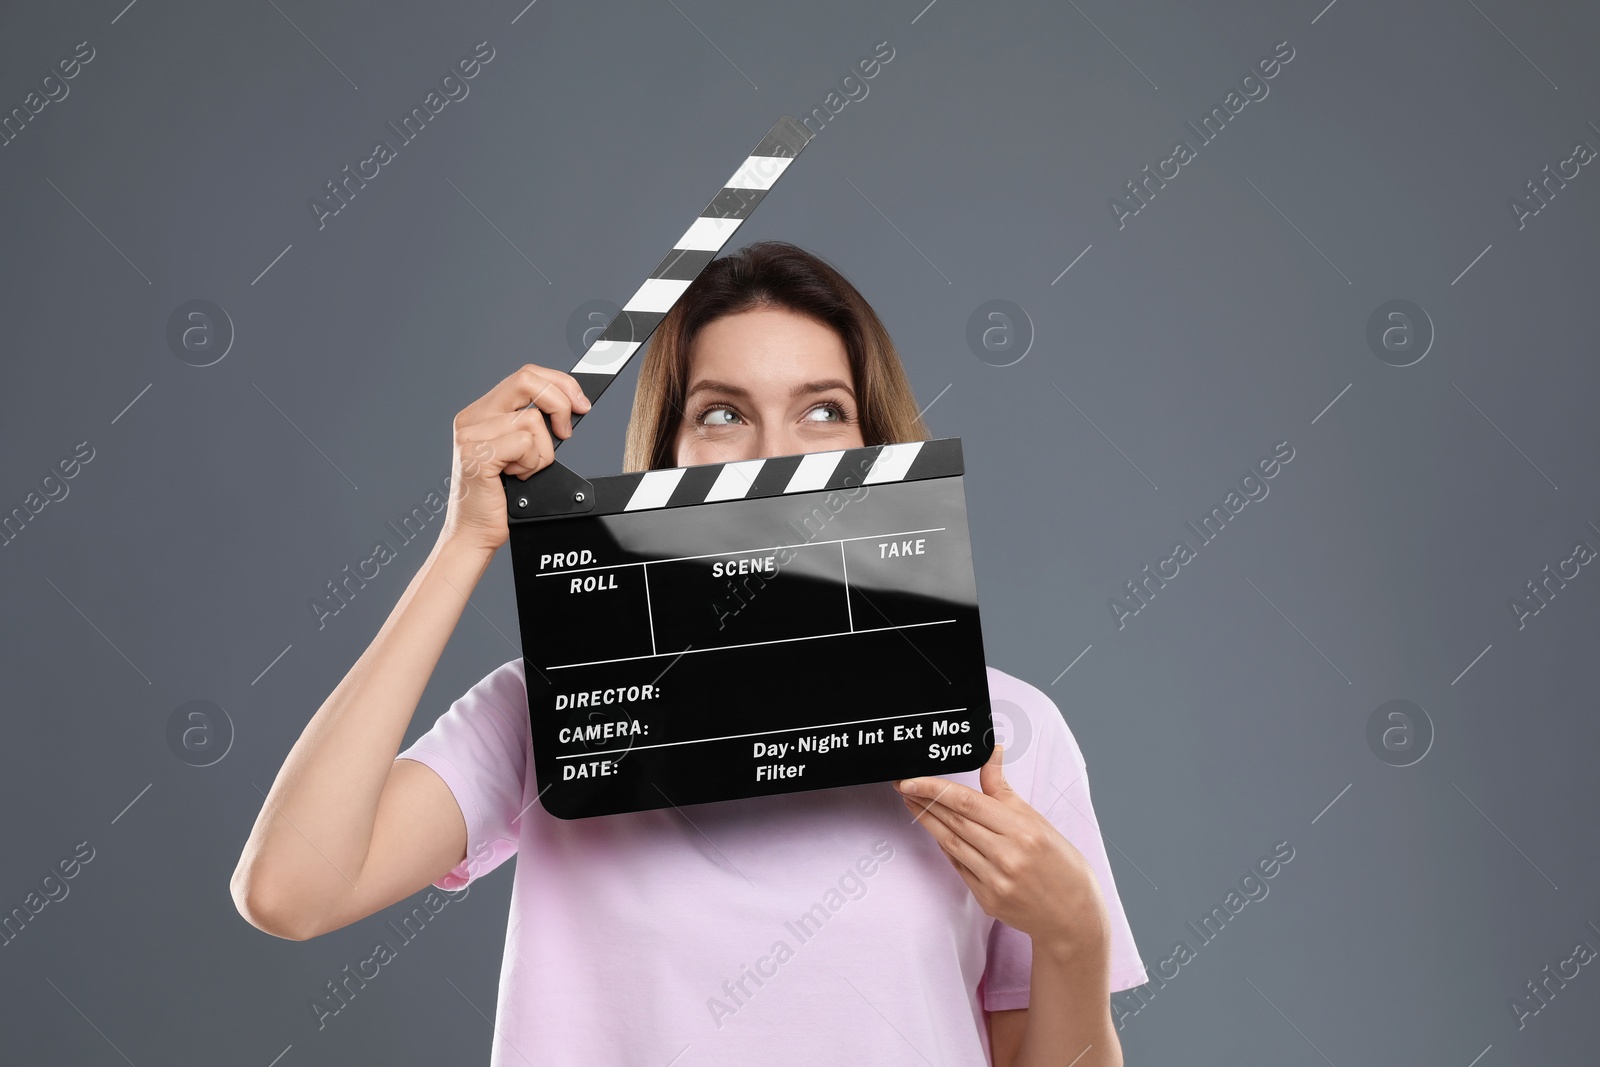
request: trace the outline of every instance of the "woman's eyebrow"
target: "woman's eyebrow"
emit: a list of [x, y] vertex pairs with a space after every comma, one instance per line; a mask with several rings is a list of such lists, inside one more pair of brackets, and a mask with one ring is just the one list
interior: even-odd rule
[[[842, 390], [854, 397], [854, 393], [848, 383], [840, 379], [832, 378], [802, 383], [793, 387], [790, 391], [791, 398], [818, 393], [837, 388]], [[701, 379], [688, 391], [690, 396], [702, 391], [720, 392], [746, 399], [751, 395], [748, 389], [724, 381], [713, 379]]]

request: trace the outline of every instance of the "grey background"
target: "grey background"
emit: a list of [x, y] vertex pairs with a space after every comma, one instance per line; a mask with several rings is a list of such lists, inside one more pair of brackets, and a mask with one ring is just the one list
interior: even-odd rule
[[[96, 455], [0, 554], [4, 742], [0, 749], [0, 909], [10, 911], [79, 840], [96, 856], [0, 955], [0, 1058], [22, 1064], [486, 1062], [511, 880], [510, 864], [473, 888], [320, 1033], [306, 1001], [382, 934], [385, 913], [305, 944], [263, 936], [235, 913], [226, 883], [268, 785], [303, 725], [372, 638], [432, 542], [414, 542], [320, 631], [307, 603], [449, 473], [450, 417], [524, 361], [569, 367], [568, 317], [587, 300], [622, 301], [779, 114], [808, 115], [879, 40], [896, 54], [819, 136], [730, 246], [781, 236], [825, 256], [865, 291], [896, 338], [935, 436], [961, 436], [989, 662], [1050, 692], [1085, 751], [1123, 902], [1151, 970], [1278, 840], [1297, 850], [1270, 889], [1125, 1022], [1120, 1039], [1132, 1064], [1573, 1064], [1593, 1061], [1600, 979], [1588, 966], [1519, 1031], [1507, 1000], [1596, 933], [1594, 653], [1600, 580], [1590, 565], [1521, 630], [1507, 602], [1599, 525], [1593, 318], [1600, 175], [1591, 163], [1520, 230], [1507, 202], [1581, 140], [1600, 146], [1600, 8], [1572, 2], [989, 4], [492, 3], [488, 4], [111, 3], [8, 6], [0, 39], [0, 111], [8, 112], [81, 39], [98, 55], [0, 156], [5, 374], [0, 396], [0, 512], [9, 512], [82, 440]], [[509, 555], [500, 553], [434, 675], [407, 739], [517, 650]], [[470, 87], [320, 232], [306, 202], [483, 39], [497, 51]], [[1283, 439], [1296, 458], [1122, 630], [1106, 603]], [[1284, 39], [1297, 54], [1221, 135], [1120, 230], [1106, 205]], [[197, 297], [225, 307], [238, 334], [226, 358], [202, 369], [178, 360], [164, 338], [172, 310]], [[1438, 332], [1425, 359], [1397, 369], [1366, 346], [1368, 316], [1397, 297], [1423, 306]], [[1397, 769], [1368, 749], [1366, 720], [1392, 698], [1420, 704], [1437, 732], [1425, 759]], [[220, 705], [237, 733], [221, 761], [197, 769], [168, 750], [168, 717], [190, 699]], [[1025, 359], [995, 368], [967, 347], [968, 316], [991, 298], [1023, 307], [1034, 335]], [[632, 374], [598, 406], [562, 459], [590, 475], [617, 471]]]

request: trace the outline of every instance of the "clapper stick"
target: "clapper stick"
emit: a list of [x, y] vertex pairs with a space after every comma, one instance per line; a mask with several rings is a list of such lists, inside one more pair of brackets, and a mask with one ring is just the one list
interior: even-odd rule
[[[765, 196], [814, 135], [803, 124], [787, 114], [779, 119], [731, 176], [570, 371], [593, 405], [648, 339], [673, 306]], [[574, 429], [584, 415], [573, 411], [571, 421]], [[559, 448], [563, 440], [550, 432], [553, 448]], [[550, 416], [544, 418], [550, 429]]]

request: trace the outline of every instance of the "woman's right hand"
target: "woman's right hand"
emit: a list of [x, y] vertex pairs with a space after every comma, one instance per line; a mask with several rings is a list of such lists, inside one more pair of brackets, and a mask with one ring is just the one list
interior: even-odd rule
[[440, 538], [493, 552], [508, 539], [508, 518], [501, 472], [525, 479], [554, 461], [554, 446], [542, 414], [550, 414], [551, 427], [562, 440], [572, 435], [571, 413], [585, 414], [592, 406], [571, 374], [527, 363], [459, 413], [453, 422], [454, 440], [450, 499]]

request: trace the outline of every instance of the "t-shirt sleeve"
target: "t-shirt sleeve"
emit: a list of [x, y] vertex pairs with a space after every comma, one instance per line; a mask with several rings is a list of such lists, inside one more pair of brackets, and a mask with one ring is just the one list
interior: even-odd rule
[[432, 768], [447, 784], [462, 812], [467, 829], [467, 853], [463, 861], [432, 884], [443, 890], [459, 890], [497, 867], [517, 850], [518, 830], [524, 811], [524, 785], [531, 752], [531, 736], [522, 659], [518, 657], [492, 671], [452, 704], [429, 729], [395, 757], [413, 760]]
[[[1148, 979], [1121, 902], [1092, 803], [1085, 758], [1054, 702], [1038, 688], [1014, 680], [994, 706], [997, 729], [1007, 717], [1013, 720], [998, 738], [1005, 746], [1006, 779], [1076, 847], [1091, 864], [1098, 879], [1110, 920], [1110, 992], [1143, 985]], [[1029, 1007], [1031, 971], [1031, 937], [997, 920], [991, 928], [983, 987], [983, 1006], [988, 1012]], [[1019, 749], [1014, 768], [1012, 748]]]

